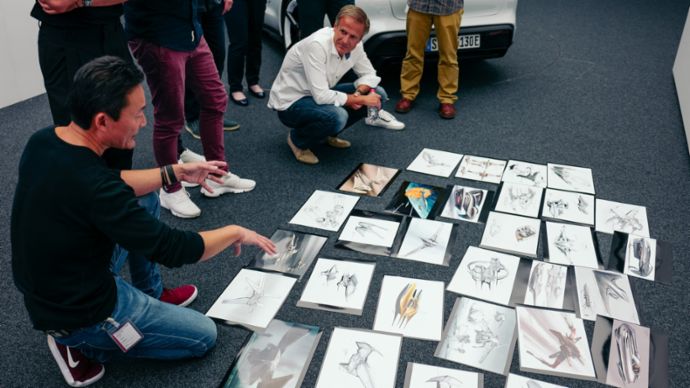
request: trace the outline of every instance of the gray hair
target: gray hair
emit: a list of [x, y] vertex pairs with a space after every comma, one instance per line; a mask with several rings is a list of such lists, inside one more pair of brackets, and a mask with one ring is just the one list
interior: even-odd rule
[[354, 5], [346, 5], [341, 8], [336, 17], [336, 25], [339, 24], [340, 19], [344, 17], [351, 17], [357, 22], [365, 26], [364, 35], [368, 34], [370, 27], [370, 23], [369, 19], [367, 15], [362, 8], [358, 7]]

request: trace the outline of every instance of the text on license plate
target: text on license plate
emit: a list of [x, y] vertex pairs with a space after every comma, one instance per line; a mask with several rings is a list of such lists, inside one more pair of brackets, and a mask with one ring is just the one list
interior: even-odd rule
[[[468, 35], [458, 35], [458, 49], [480, 48], [481, 43], [480, 40], [480, 34], [472, 34]], [[426, 46], [425, 51], [430, 52], [434, 52], [438, 51], [438, 44], [437, 37], [431, 37], [428, 41]]]

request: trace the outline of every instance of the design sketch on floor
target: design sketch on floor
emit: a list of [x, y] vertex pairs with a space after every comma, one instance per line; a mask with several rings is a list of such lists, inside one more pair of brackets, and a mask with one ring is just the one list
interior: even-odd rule
[[515, 281], [520, 261], [520, 257], [469, 246], [447, 288], [449, 291], [482, 299], [505, 305], [509, 304]]
[[571, 191], [582, 192], [590, 194], [595, 194], [595, 193], [591, 169], [587, 168], [572, 166], [547, 163], [548, 173], [548, 187], [556, 189], [561, 189]]
[[336, 291], [340, 291], [342, 287], [342, 294], [346, 299], [356, 291], [358, 282], [357, 279], [356, 274], [352, 273], [342, 273], [338, 270], [337, 265], [334, 264], [327, 270], [319, 272], [325, 284], [325, 287], [336, 287]]
[[633, 205], [598, 199], [596, 201], [596, 230], [603, 233], [611, 234], [615, 231], [623, 232], [643, 237], [649, 237], [649, 229], [646, 208], [642, 206]]
[[401, 328], [407, 326], [410, 320], [412, 320], [417, 313], [419, 307], [422, 290], [417, 288], [415, 283], [408, 283], [401, 291], [399, 294], [394, 307], [395, 313], [392, 325], [396, 325]]
[[342, 191], [350, 192], [375, 197], [380, 195], [387, 186], [390, 181], [394, 178], [398, 171], [397, 169], [370, 164], [365, 163], [361, 163], [347, 179], [338, 189]]
[[568, 265], [584, 266], [590, 268], [597, 269], [599, 264], [593, 238], [592, 231], [589, 227], [577, 225], [565, 224], [550, 222], [546, 222], [548, 253], [548, 261], [554, 263]]
[[640, 355], [638, 351], [637, 342], [635, 332], [630, 325], [624, 323], [614, 330], [614, 338], [616, 342], [616, 348], [618, 351], [619, 360], [616, 366], [618, 370], [619, 376], [624, 382], [629, 384], [636, 382], [639, 377], [642, 367], [640, 364]]
[[509, 375], [504, 388], [566, 388], [568, 387], [553, 384], [529, 378], [519, 375], [510, 373]]
[[558, 346], [554, 353], [547, 355], [538, 355], [528, 350], [526, 353], [531, 355], [543, 364], [550, 368], [555, 369], [564, 361], [571, 367], [576, 360], [579, 364], [585, 365], [582, 354], [576, 345], [583, 337], [585, 333], [578, 333], [574, 325], [570, 321], [566, 320], [569, 330], [563, 333], [549, 328], [549, 332], [558, 340]]
[[462, 220], [472, 222], [478, 222], [479, 218], [487, 196], [487, 190], [478, 189], [474, 188], [454, 185], [452, 191], [445, 205], [441, 216], [448, 218]]
[[463, 155], [438, 150], [424, 148], [406, 169], [406, 170], [444, 177], [449, 177], [454, 169], [460, 161]]
[[221, 300], [221, 304], [237, 304], [246, 306], [252, 313], [256, 308], [264, 306], [264, 301], [269, 298], [273, 298], [276, 299], [281, 297], [279, 296], [265, 295], [264, 278], [262, 277], [257, 282], [253, 282], [250, 278], [243, 278], [243, 280], [247, 286], [244, 290], [244, 296], [232, 298], [226, 298]]
[[395, 256], [401, 258], [441, 265], [446, 265], [449, 257], [447, 253], [453, 228], [453, 224], [438, 221], [414, 218], [411, 219], [407, 230], [400, 246], [399, 251]]
[[389, 248], [393, 245], [399, 226], [399, 222], [376, 218], [351, 215], [348, 219], [338, 239], [340, 241], [346, 241], [363, 244]]
[[434, 209], [440, 193], [444, 190], [441, 188], [435, 187], [430, 185], [407, 181], [403, 183], [391, 202], [387, 205], [386, 210], [399, 214], [426, 219]]
[[525, 297], [525, 304], [543, 307], [557, 308], [559, 309], [563, 307], [566, 282], [567, 267], [547, 263], [536, 260], [532, 262], [532, 266]]
[[364, 304], [375, 265], [371, 263], [367, 263], [319, 258], [314, 266], [313, 270], [305, 286], [301, 297], [297, 305], [301, 307], [333, 309], [344, 313], [361, 314], [361, 309]]
[[581, 318], [589, 320], [596, 320], [596, 315], [600, 315], [639, 324], [639, 320], [629, 281], [626, 275], [614, 272], [597, 270], [581, 267], [575, 267], [576, 283]]
[[645, 388], [651, 386], [649, 381], [654, 372], [653, 363], [649, 362], [653, 356], [649, 353], [655, 353], [651, 341], [649, 328], [615, 319], [611, 321], [601, 317], [596, 320], [595, 335], [598, 331], [599, 325], [606, 322], [606, 329], [610, 330], [602, 348], [597, 350], [603, 353], [608, 352], [607, 367], [605, 378], [599, 380], [613, 386], [631, 388]]
[[545, 218], [550, 218], [560, 220], [564, 220], [576, 223], [590, 225], [594, 225], [594, 196], [587, 194], [569, 192], [551, 189], [547, 189], [545, 193], [544, 204], [542, 215]]
[[375, 388], [374, 382], [371, 375], [370, 366], [368, 362], [368, 359], [373, 353], [383, 357], [383, 354], [366, 342], [355, 342], [357, 349], [349, 358], [346, 362], [340, 363], [340, 366], [348, 373], [358, 378], [364, 388]]
[[539, 209], [543, 192], [543, 188], [507, 182], [504, 182], [497, 202], [495, 210], [498, 211], [538, 218]]
[[315, 258], [327, 239], [326, 237], [302, 233], [286, 230], [279, 229], [270, 237], [276, 246], [277, 252], [273, 255], [262, 252], [258, 254], [256, 259], [250, 266], [269, 270], [298, 275], [302, 276], [306, 271]]
[[462, 382], [454, 377], [446, 375], [442, 376], [438, 376], [428, 379], [426, 382], [436, 383], [436, 388], [457, 388], [462, 387]]
[[634, 276], [649, 280], [654, 280], [655, 276], [656, 254], [656, 240], [648, 238], [629, 235], [628, 240], [625, 268], [624, 273]]
[[481, 181], [498, 184], [501, 180], [506, 163], [506, 161], [493, 159], [482, 157], [466, 155], [462, 160], [455, 177], [473, 180]]
[[332, 231], [337, 231], [356, 204], [359, 198], [355, 196], [316, 190], [292, 219], [290, 223], [321, 229]]
[[502, 178], [503, 182], [508, 182], [540, 187], [546, 187], [547, 177], [547, 169], [546, 165], [542, 165], [525, 162], [510, 160], [508, 163]]
[[472, 261], [467, 264], [467, 269], [471, 276], [475, 282], [475, 286], [481, 290], [485, 284], [488, 288], [490, 291], [493, 286], [497, 286], [499, 281], [508, 277], [509, 273], [505, 266], [496, 258], [491, 258], [490, 261]]
[[480, 373], [466, 371], [410, 362], [408, 361], [404, 388], [479, 388], [483, 386], [483, 375]]

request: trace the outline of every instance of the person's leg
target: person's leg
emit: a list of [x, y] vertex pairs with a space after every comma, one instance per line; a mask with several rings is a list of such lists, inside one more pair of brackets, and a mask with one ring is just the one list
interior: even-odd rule
[[160, 359], [178, 359], [200, 357], [207, 353], [215, 344], [217, 333], [216, 327], [212, 320], [197, 311], [162, 302], [143, 293], [119, 277], [115, 277], [117, 289], [117, 303], [110, 317], [120, 325], [130, 320], [143, 335], [143, 339], [126, 353], [122, 353], [107, 333], [115, 327], [112, 322], [107, 320], [86, 328], [77, 330], [65, 337], [55, 339], [58, 343], [79, 350], [88, 358], [103, 362], [115, 356], [122, 355], [129, 357]]
[[[128, 43], [134, 56], [146, 75], [147, 83], [151, 92], [154, 112], [153, 148], [157, 164], [161, 166], [178, 163], [178, 138], [184, 123], [184, 94], [186, 74], [185, 72], [186, 64], [190, 57], [190, 53], [171, 50], [137, 38]], [[182, 187], [179, 182], [164, 189], [169, 192], [179, 191]]]
[[212, 54], [204, 38], [202, 38], [197, 48], [191, 53], [187, 62], [186, 75], [188, 84], [197, 96], [201, 105], [200, 116], [200, 132], [204, 153], [207, 160], [213, 160], [226, 161], [225, 155], [223, 133], [223, 118], [227, 103], [227, 94], [214, 63]]
[[323, 20], [326, 13], [326, 6], [324, 0], [297, 0], [299, 15], [300, 39], [304, 39], [319, 29], [323, 28]]
[[262, 32], [264, 21], [264, 16], [266, 8], [266, 0], [251, 0], [247, 2], [248, 14], [248, 37], [246, 59], [246, 80], [248, 86], [258, 85], [259, 81], [259, 75], [262, 58]]
[[439, 87], [437, 93], [437, 97], [441, 103], [448, 103], [453, 104], [457, 99], [457, 93], [459, 77], [459, 69], [457, 52], [458, 48], [458, 42], [457, 40], [463, 11], [460, 10], [454, 14], [442, 16], [434, 16], [434, 24], [438, 41], [439, 49], [438, 76]]
[[248, 35], [249, 22], [248, 19], [248, 3], [256, 0], [235, 0], [231, 10], [224, 15], [227, 29], [228, 39], [227, 61], [228, 81], [230, 93], [241, 91], [243, 90], [243, 81], [245, 65], [245, 60], [247, 53], [249, 36]]
[[408, 10], [406, 26], [407, 36], [407, 52], [402, 64], [400, 83], [401, 81], [401, 93], [402, 97], [410, 101], [414, 101], [419, 92], [424, 63], [425, 46], [430, 34], [432, 23], [432, 16], [411, 10]]
[[348, 113], [345, 108], [331, 105], [319, 105], [310, 97], [305, 97], [292, 104], [287, 110], [278, 112], [278, 116], [282, 123], [291, 128], [290, 137], [293, 143], [298, 148], [303, 149], [309, 149], [323, 142], [330, 136], [337, 136], [345, 127], [348, 121]]

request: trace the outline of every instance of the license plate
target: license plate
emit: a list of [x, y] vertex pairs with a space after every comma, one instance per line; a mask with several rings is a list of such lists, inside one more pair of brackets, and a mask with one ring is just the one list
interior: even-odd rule
[[[480, 39], [480, 34], [472, 34], [468, 35], [458, 35], [458, 49], [462, 50], [463, 49], [480, 48], [481, 44]], [[425, 52], [434, 52], [438, 51], [438, 42], [436, 37], [431, 37], [428, 41], [426, 45]]]

